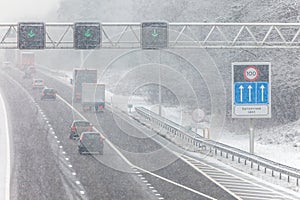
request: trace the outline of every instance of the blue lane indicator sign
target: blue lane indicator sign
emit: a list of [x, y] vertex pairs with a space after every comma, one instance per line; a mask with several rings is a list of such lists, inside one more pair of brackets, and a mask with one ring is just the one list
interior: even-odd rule
[[271, 118], [271, 63], [267, 62], [236, 62], [232, 64], [232, 118]]
[[234, 85], [234, 104], [268, 104], [268, 83], [266, 82], [235, 82]]
[[257, 103], [268, 104], [269, 104], [269, 97], [268, 99], [269, 95], [268, 92], [269, 92], [268, 90], [269, 86], [267, 82], [258, 82], [257, 85]]

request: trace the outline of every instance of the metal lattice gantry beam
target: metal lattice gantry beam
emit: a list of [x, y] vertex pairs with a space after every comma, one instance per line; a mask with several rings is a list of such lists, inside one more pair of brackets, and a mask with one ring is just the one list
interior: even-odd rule
[[[169, 23], [169, 48], [255, 48], [300, 48], [300, 23]], [[120, 48], [127, 49], [132, 49], [141, 48], [141, 23], [101, 23], [102, 41], [100, 47], [104, 49], [116, 49]], [[46, 35], [46, 44], [45, 49], [73, 49], [74, 23], [45, 23]], [[14, 24], [0, 24], [0, 49], [17, 49], [18, 23]]]

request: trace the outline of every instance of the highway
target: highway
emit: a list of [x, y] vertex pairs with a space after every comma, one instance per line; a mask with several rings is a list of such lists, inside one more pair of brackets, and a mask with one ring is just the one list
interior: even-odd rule
[[[40, 101], [40, 91], [31, 89], [31, 79], [22, 79], [23, 73], [12, 69], [0, 78], [0, 84], [6, 99], [9, 103], [8, 108], [11, 123], [12, 152], [11, 199], [151, 199], [238, 199], [242, 199], [200, 171], [195, 166], [200, 164], [192, 160], [179, 158], [177, 154], [168, 149], [179, 149], [153, 133], [144, 129], [124, 117], [112, 109], [106, 109], [104, 113], [83, 113], [79, 104], [72, 103], [72, 92], [71, 87], [43, 74], [39, 73], [35, 77], [43, 78], [47, 86], [57, 89], [58, 97], [56, 101]], [[104, 155], [79, 155], [76, 141], [69, 139], [69, 127], [73, 120], [85, 118], [92, 122], [97, 130], [101, 131], [106, 137]], [[285, 196], [269, 194], [270, 198], [287, 199]]]

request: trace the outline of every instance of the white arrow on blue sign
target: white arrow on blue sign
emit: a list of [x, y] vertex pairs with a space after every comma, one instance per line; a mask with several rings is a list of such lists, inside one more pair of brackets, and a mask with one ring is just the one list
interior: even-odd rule
[[235, 104], [268, 104], [268, 83], [266, 82], [235, 82], [234, 85], [234, 91], [235, 99], [234, 97]]

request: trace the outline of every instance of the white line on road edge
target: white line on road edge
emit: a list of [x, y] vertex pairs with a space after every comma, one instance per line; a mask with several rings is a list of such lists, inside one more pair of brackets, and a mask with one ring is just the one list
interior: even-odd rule
[[[129, 165], [146, 173], [156, 177], [167, 182], [179, 187], [180, 187], [189, 191], [205, 197], [212, 200], [216, 200], [216, 199], [212, 197], [198, 191], [188, 187], [180, 184], [168, 179], [153, 173], [149, 171], [136, 166], [129, 161], [107, 138], [105, 140], [111, 148], [115, 150], [118, 155]], [[83, 119], [87, 121], [88, 121], [80, 112], [71, 105], [64, 99], [61, 96], [57, 95], [58, 98], [62, 101], [69, 107], [74, 111]], [[101, 133], [101, 132], [94, 128], [94, 130]]]
[[[183, 156], [186, 157], [181, 160], [183, 160], [188, 164], [191, 166], [194, 166], [196, 170], [199, 169], [197, 170], [201, 172], [203, 171], [195, 166], [195, 165], [186, 160], [187, 158], [196, 162], [198, 162], [202, 164], [203, 165], [208, 166], [215, 170], [223, 173], [233, 177], [237, 179], [239, 179], [249, 184], [259, 188], [262, 189], [266, 189], [264, 190], [270, 191], [288, 199], [292, 198], [288, 196], [283, 193], [280, 192], [275, 190], [270, 187], [269, 188], [263, 185], [260, 185], [252, 181], [246, 179], [242, 177], [240, 177], [234, 174], [228, 172], [219, 168], [212, 166], [194, 158], [192, 158], [186, 155]], [[233, 170], [237, 170], [235, 169], [233, 168]], [[238, 172], [242, 173], [239, 171], [238, 171]]]
[[5, 189], [6, 187], [5, 194], [5, 200], [9, 200], [10, 198], [10, 150], [9, 135], [8, 120], [7, 113], [4, 101], [2, 96], [0, 93], [0, 103], [2, 107], [5, 127], [4, 126], [4, 131], [6, 134], [6, 145], [7, 149], [6, 162], [7, 163], [6, 168], [6, 180], [5, 182], [6, 184]]
[[137, 170], [138, 168], [139, 170], [151, 175], [163, 180], [174, 185], [185, 189], [192, 192], [207, 198], [213, 200], [218, 200], [214, 198], [198, 191], [188, 187], [175, 182], [166, 178], [160, 176], [156, 174], [146, 170], [138, 167], [136, 165]]

